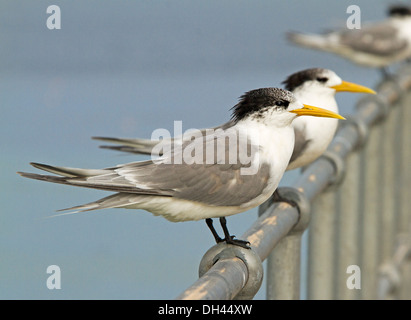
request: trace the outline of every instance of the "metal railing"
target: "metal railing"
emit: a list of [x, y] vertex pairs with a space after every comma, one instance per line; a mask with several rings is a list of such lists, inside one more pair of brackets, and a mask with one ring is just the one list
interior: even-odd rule
[[[319, 159], [303, 170], [297, 182], [291, 188], [278, 188], [279, 194], [289, 202], [275, 202], [272, 198], [259, 207], [259, 219], [239, 238], [249, 240], [252, 250], [221, 244], [212, 247], [204, 256], [200, 264], [200, 278], [176, 299], [252, 299], [261, 286], [263, 275], [262, 261], [267, 260], [265, 274], [267, 285], [267, 299], [300, 299], [301, 250], [303, 233], [308, 231], [307, 299], [411, 299], [411, 214], [410, 210], [411, 182], [411, 64], [404, 64], [398, 72], [378, 85], [377, 95], [365, 97], [358, 102], [355, 113], [340, 127], [328, 149]], [[356, 282], [354, 288], [348, 284], [350, 276], [355, 276]]]

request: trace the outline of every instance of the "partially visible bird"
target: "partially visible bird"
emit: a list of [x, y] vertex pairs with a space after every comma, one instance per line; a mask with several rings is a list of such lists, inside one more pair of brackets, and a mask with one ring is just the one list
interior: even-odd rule
[[406, 59], [411, 57], [411, 8], [404, 6], [394, 6], [389, 9], [388, 13], [389, 17], [384, 21], [366, 24], [359, 29], [350, 29], [346, 28], [324, 34], [306, 34], [295, 32], [288, 32], [287, 35], [288, 40], [298, 45], [312, 49], [333, 53], [341, 56], [357, 64], [368, 67], [380, 68], [385, 76], [387, 73], [387, 67], [392, 64]]
[[[184, 143], [181, 148], [173, 148], [171, 152], [159, 159], [129, 163], [105, 169], [83, 169], [53, 166], [31, 162], [34, 167], [57, 175], [47, 175], [19, 172], [23, 177], [68, 185], [112, 191], [117, 193], [90, 203], [70, 208], [79, 211], [85, 211], [108, 208], [142, 209], [164, 217], [172, 222], [205, 219], [217, 242], [223, 241], [248, 248], [247, 241], [234, 239], [228, 232], [225, 217], [254, 208], [268, 199], [276, 189], [286, 169], [293, 150], [294, 142], [294, 133], [291, 123], [299, 116], [306, 115], [344, 119], [334, 112], [301, 104], [290, 91], [276, 88], [263, 88], [250, 91], [244, 94], [233, 108], [232, 119], [230, 125], [200, 138]], [[224, 239], [220, 238], [212, 225], [212, 218], [219, 218], [224, 232]], [[236, 138], [226, 143], [227, 136]]]
[[[312, 68], [297, 72], [291, 75], [283, 82], [285, 89], [291, 91], [299, 101], [310, 105], [314, 105], [338, 113], [338, 106], [334, 96], [338, 92], [342, 92], [375, 93], [372, 89], [342, 80], [334, 71], [328, 69], [316, 68]], [[286, 170], [290, 170], [307, 165], [319, 157], [325, 151], [332, 139], [336, 131], [338, 123], [336, 119], [330, 119], [314, 117], [300, 117], [292, 122], [295, 133], [295, 143], [293, 153]], [[140, 154], [150, 154], [156, 157], [167, 141], [160, 141], [154, 140], [134, 138], [120, 138], [94, 137], [94, 139], [120, 144], [119, 146], [101, 146], [104, 148]], [[167, 142], [173, 144], [181, 144], [186, 140], [184, 136]], [[221, 126], [212, 129], [222, 128], [233, 125], [231, 121]], [[202, 129], [203, 136], [207, 129]], [[187, 139], [191, 139], [191, 135], [187, 135]]]
[[[335, 97], [336, 92], [351, 92], [375, 94], [375, 91], [366, 87], [342, 80], [334, 71], [327, 69], [315, 68], [313, 69], [307, 69], [293, 74], [283, 81], [286, 90], [292, 91], [298, 100], [304, 103], [319, 106], [331, 111], [338, 113], [339, 109]], [[338, 126], [338, 121], [335, 119], [329, 119], [313, 117], [298, 117], [292, 124], [295, 134], [295, 143], [293, 153], [286, 170], [290, 170], [306, 166], [322, 155], [332, 141]]]

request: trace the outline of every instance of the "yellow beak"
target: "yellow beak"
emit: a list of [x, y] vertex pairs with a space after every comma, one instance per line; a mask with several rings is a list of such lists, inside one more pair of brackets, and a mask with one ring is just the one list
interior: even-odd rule
[[304, 107], [299, 109], [295, 109], [288, 112], [296, 113], [299, 116], [311, 116], [322, 117], [335, 118], [345, 120], [345, 118], [338, 114], [328, 110], [308, 105], [304, 104], [303, 105]]
[[332, 88], [336, 90], [338, 92], [351, 92], [364, 93], [375, 94], [377, 93], [373, 90], [364, 86], [359, 85], [354, 83], [351, 83], [346, 81], [342, 81], [342, 83], [338, 85], [331, 87]]

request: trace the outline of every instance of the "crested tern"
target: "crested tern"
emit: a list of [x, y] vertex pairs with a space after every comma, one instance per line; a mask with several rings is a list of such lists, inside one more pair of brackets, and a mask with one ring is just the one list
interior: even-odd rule
[[[375, 94], [375, 91], [366, 87], [344, 81], [332, 70], [319, 68], [311, 68], [295, 73], [290, 76], [283, 82], [286, 90], [292, 91], [298, 100], [304, 103], [318, 106], [337, 113], [339, 112], [338, 106], [334, 96], [338, 92], [350, 92]], [[329, 119], [314, 117], [299, 117], [293, 121], [292, 125], [295, 133], [295, 143], [293, 153], [287, 168], [287, 171], [306, 166], [315, 160], [324, 153], [334, 136], [339, 122], [335, 119]]]
[[387, 75], [387, 67], [394, 63], [399, 62], [411, 57], [411, 9], [404, 6], [394, 6], [389, 9], [388, 13], [389, 17], [385, 20], [367, 24], [359, 29], [350, 29], [346, 28], [324, 34], [306, 34], [295, 32], [288, 32], [287, 35], [288, 40], [298, 45], [312, 49], [333, 53], [341, 56], [359, 65], [381, 69], [384, 75]]
[[[330, 117], [340, 119], [345, 119], [332, 111], [301, 104], [291, 92], [276, 88], [262, 88], [246, 92], [233, 108], [231, 125], [195, 140], [186, 142], [181, 148], [174, 148], [172, 152], [158, 159], [128, 163], [104, 169], [84, 169], [52, 166], [38, 163], [30, 163], [37, 168], [55, 174], [51, 175], [17, 172], [23, 177], [74, 186], [92, 188], [115, 192], [115, 194], [90, 203], [66, 209], [67, 210], [86, 211], [107, 208], [143, 209], [174, 222], [205, 219], [217, 242], [224, 241], [231, 244], [249, 248], [247, 241], [236, 239], [228, 232], [225, 217], [254, 208], [268, 199], [276, 189], [288, 165], [294, 147], [294, 132], [291, 124], [293, 120], [300, 116]], [[237, 138], [234, 143], [225, 144], [214, 153], [216, 140], [222, 136], [224, 141], [228, 131], [235, 133]], [[191, 163], [175, 161], [183, 155], [191, 154], [193, 150], [200, 152], [201, 156]], [[212, 218], [219, 218], [225, 237], [221, 240], [212, 225]], [[250, 174], [243, 174], [243, 169], [256, 169]], [[250, 151], [254, 150], [249, 158], [242, 156]], [[247, 148], [240, 148], [240, 144], [245, 144]]]

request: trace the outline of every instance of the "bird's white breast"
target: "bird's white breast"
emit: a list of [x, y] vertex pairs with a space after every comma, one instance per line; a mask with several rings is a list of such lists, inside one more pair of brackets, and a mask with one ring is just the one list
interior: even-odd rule
[[252, 121], [243, 123], [240, 129], [244, 129], [248, 131], [249, 136], [253, 142], [259, 145], [259, 163], [260, 167], [264, 163], [270, 164], [270, 172], [266, 187], [261, 195], [255, 199], [243, 205], [247, 210], [262, 203], [270, 197], [277, 187], [287, 167], [293, 151], [294, 143], [294, 134], [292, 126], [278, 127], [268, 124], [266, 125], [256, 124]]
[[411, 17], [406, 17], [408, 18], [397, 19], [393, 19], [392, 22], [394, 26], [398, 29], [398, 32], [399, 38], [402, 38], [408, 41], [410, 50], [411, 50]]

